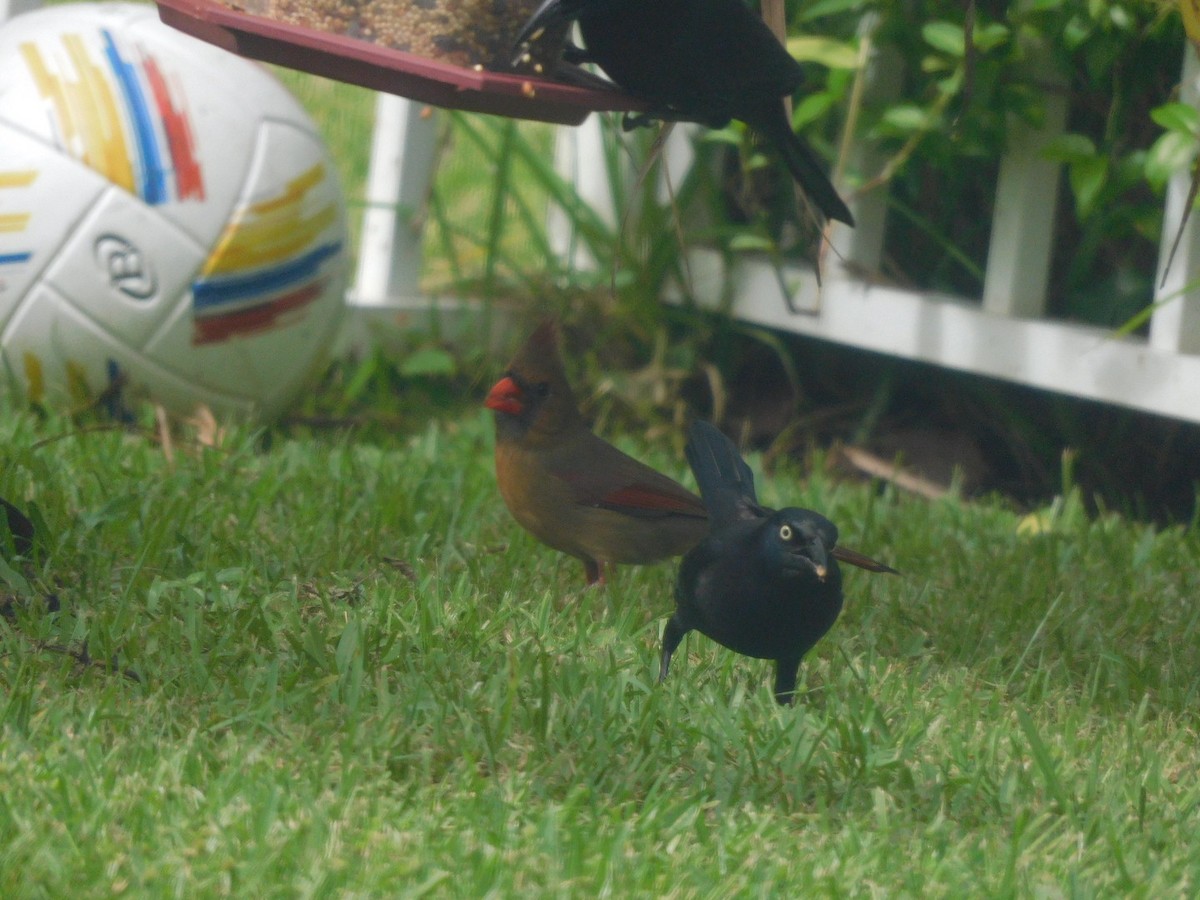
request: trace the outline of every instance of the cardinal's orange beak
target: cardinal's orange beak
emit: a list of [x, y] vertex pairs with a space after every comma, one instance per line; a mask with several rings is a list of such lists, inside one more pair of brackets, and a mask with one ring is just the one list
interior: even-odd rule
[[511, 376], [505, 376], [493, 386], [486, 399], [484, 405], [488, 408], [512, 415], [519, 415], [524, 411], [523, 392]]

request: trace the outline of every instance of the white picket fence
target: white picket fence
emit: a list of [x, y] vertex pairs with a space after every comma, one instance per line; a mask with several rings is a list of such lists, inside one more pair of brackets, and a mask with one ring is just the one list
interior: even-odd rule
[[[883, 246], [887, 197], [880, 191], [852, 202], [857, 228], [835, 225], [830, 237], [833, 252], [820, 286], [811, 270], [795, 266], [780, 276], [770, 263], [749, 255], [733, 263], [731, 271], [716, 251], [696, 250], [689, 255], [690, 287], [701, 304], [717, 306], [728, 278], [734, 286], [733, 316], [772, 328], [1200, 423], [1200, 282], [1200, 239], [1196, 216], [1189, 223], [1171, 271], [1158, 290], [1148, 338], [1116, 337], [1103, 329], [1045, 318], [1059, 167], [1042, 158], [1041, 147], [1064, 127], [1066, 103], [1051, 99], [1042, 131], [1017, 128], [1001, 167], [982, 297], [964, 298], [881, 286], [854, 274], [877, 271]], [[377, 100], [362, 236], [354, 282], [347, 299], [361, 328], [378, 334], [382, 323], [412, 323], [437, 305], [447, 312], [474, 308], [470, 302], [423, 297], [419, 288], [422, 231], [415, 218], [426, 198], [433, 170], [437, 122], [418, 104], [382, 93]], [[576, 129], [561, 129], [556, 154], [560, 170], [573, 180], [581, 197], [611, 217], [611, 196], [605, 180], [599, 119], [594, 116]], [[1165, 206], [1160, 271], [1186, 202], [1189, 174], [1180, 171], [1170, 183]], [[1181, 99], [1200, 106], [1200, 66], [1189, 49], [1183, 65]], [[690, 161], [690, 142], [679, 128], [668, 149], [669, 164], [677, 174]], [[898, 80], [885, 57], [872, 61], [872, 90], [885, 91]], [[850, 158], [850, 171], [874, 172], [871, 147], [858, 146]], [[0, 20], [39, 4], [34, 0], [0, 0]], [[550, 220], [557, 247], [571, 246], [568, 222]], [[792, 287], [791, 304], [781, 294], [781, 283]]]
[[[858, 227], [833, 226], [829, 263], [820, 286], [810, 268], [788, 268], [781, 279], [773, 264], [753, 255], [738, 259], [729, 272], [720, 252], [698, 249], [689, 255], [690, 287], [700, 304], [717, 307], [729, 278], [733, 285], [732, 315], [749, 322], [869, 350], [1200, 423], [1200, 282], [1200, 237], [1195, 216], [1190, 220], [1171, 270], [1158, 289], [1148, 338], [1117, 337], [1105, 329], [1045, 317], [1060, 169], [1040, 152], [1066, 121], [1066, 101], [1050, 99], [1044, 128], [1038, 132], [1018, 126], [1000, 170], [982, 297], [966, 298], [882, 286], [854, 273], [877, 272], [883, 247], [887, 196], [880, 191], [852, 203]], [[407, 100], [380, 95], [370, 174], [362, 246], [350, 302], [362, 312], [428, 309], [432, 301], [419, 293], [420, 232], [406, 224], [405, 211], [416, 209], [427, 188], [435, 124]], [[556, 160], [584, 200], [611, 217], [611, 193], [605, 180], [599, 120], [595, 116], [577, 128], [560, 131]], [[1190, 174], [1180, 171], [1170, 183], [1166, 199], [1159, 275], [1186, 202]], [[1189, 49], [1183, 68], [1183, 102], [1200, 103], [1200, 67]], [[673, 139], [667, 157], [677, 175], [691, 157], [686, 136], [681, 133]], [[869, 147], [857, 148], [849, 168], [874, 172]], [[571, 247], [568, 222], [556, 221], [556, 247]], [[877, 65], [876, 84], [884, 87], [897, 82], [884, 62]], [[781, 284], [794, 290], [789, 305]]]

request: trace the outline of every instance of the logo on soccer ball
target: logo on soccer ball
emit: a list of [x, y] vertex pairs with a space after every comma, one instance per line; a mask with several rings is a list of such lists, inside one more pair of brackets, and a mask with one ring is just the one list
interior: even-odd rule
[[114, 234], [104, 234], [97, 238], [95, 244], [95, 256], [100, 267], [105, 273], [111, 286], [133, 300], [147, 300], [154, 296], [157, 290], [157, 281], [148, 261], [137, 247], [127, 240]]

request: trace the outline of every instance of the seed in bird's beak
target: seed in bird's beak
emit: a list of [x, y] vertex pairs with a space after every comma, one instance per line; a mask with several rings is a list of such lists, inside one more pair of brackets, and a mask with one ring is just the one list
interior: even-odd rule
[[528, 39], [528, 43], [532, 43], [538, 41], [545, 32], [545, 27], [539, 27], [536, 31], [532, 33]]
[[817, 564], [814, 568], [816, 574], [819, 580], [824, 581], [826, 577], [827, 573], [827, 567], [822, 564]]

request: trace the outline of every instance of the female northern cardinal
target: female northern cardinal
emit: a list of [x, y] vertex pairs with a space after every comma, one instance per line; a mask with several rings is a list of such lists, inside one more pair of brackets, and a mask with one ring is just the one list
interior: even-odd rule
[[682, 554], [698, 543], [708, 531], [707, 514], [701, 499], [674, 481], [634, 459], [596, 436], [584, 422], [564, 373], [554, 325], [548, 321], [537, 328], [511, 362], [506, 373], [492, 388], [484, 404], [496, 413], [495, 463], [499, 488], [508, 509], [519, 524], [548, 546], [582, 560], [589, 585], [603, 580], [605, 564], [643, 564]]
[[690, 428], [686, 454], [712, 519], [712, 534], [688, 553], [679, 568], [675, 591], [677, 610], [664, 628], [659, 681], [666, 679], [672, 655], [687, 632], [695, 629], [737, 653], [776, 661], [775, 696], [779, 704], [791, 704], [800, 660], [832, 626], [843, 606], [839, 560], [871, 571], [895, 574], [895, 570], [858, 552], [837, 545], [838, 531], [834, 524], [815, 511], [791, 507], [776, 511], [758, 505], [751, 472], [731, 441], [711, 424], [697, 420]]

